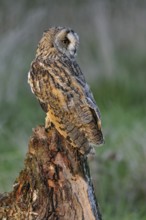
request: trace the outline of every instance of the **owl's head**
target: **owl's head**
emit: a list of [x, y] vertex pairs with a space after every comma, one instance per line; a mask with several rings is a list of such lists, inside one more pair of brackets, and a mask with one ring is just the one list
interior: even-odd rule
[[49, 55], [50, 56], [59, 52], [60, 53], [64, 54], [68, 57], [73, 59], [76, 56], [79, 43], [79, 38], [77, 34], [71, 29], [70, 28], [58, 27], [52, 27], [54, 28], [50, 28], [49, 30], [44, 32], [43, 36], [39, 43], [37, 51], [37, 56], [43, 55], [45, 57]]

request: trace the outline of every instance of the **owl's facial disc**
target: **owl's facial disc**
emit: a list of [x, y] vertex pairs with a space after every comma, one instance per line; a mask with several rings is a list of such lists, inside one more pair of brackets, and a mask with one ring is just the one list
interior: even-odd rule
[[71, 31], [67, 34], [66, 38], [68, 39], [68, 42], [69, 40], [68, 47], [67, 48], [71, 55], [74, 56], [76, 55], [79, 42], [79, 38], [77, 34], [75, 32]]
[[66, 55], [71, 58], [74, 58], [76, 55], [77, 50], [79, 43], [79, 38], [77, 34], [73, 31], [69, 29], [65, 29], [65, 28], [60, 31], [59, 32], [56, 37], [55, 44], [57, 46], [58, 50], [65, 54]]

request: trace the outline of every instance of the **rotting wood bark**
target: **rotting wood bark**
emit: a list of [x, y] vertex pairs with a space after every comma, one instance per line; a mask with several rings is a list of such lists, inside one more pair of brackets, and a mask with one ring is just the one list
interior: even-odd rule
[[71, 145], [53, 128], [47, 132], [45, 131], [44, 127], [38, 126], [34, 131], [29, 143], [29, 149], [25, 161], [25, 167], [20, 173], [14, 184], [12, 192], [5, 194], [0, 194], [0, 220], [101, 220], [101, 216], [99, 210], [90, 176], [89, 169], [86, 156], [84, 157], [71, 147]]

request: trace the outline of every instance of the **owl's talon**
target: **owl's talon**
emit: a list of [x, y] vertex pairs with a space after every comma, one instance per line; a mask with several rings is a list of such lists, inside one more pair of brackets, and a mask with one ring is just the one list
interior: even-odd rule
[[50, 130], [55, 126], [51, 123], [48, 127], [45, 128], [45, 131], [48, 132], [50, 131], [48, 130]]
[[45, 128], [45, 131], [48, 133], [51, 128]]

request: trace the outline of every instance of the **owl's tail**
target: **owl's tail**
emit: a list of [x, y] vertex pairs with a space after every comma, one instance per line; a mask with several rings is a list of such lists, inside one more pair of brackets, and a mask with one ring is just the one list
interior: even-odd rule
[[92, 143], [94, 145], [99, 145], [104, 143], [104, 138], [101, 129], [101, 124], [100, 117], [99, 119], [95, 112], [95, 111], [87, 106], [83, 105], [81, 111], [80, 109], [78, 110], [80, 117], [82, 126], [81, 126], [80, 130], [84, 132], [87, 139], [89, 143]]
[[72, 123], [68, 122], [70, 123], [66, 123], [67, 137], [67, 138], [72, 144], [75, 148], [78, 148], [78, 151], [82, 154], [86, 155], [87, 154], [92, 150], [92, 146], [89, 143], [88, 139], [83, 131], [77, 126]]

